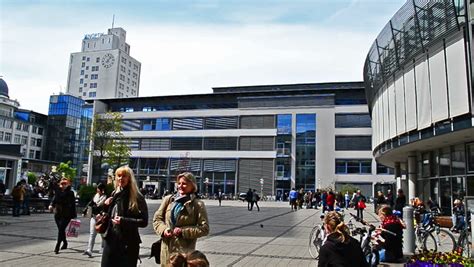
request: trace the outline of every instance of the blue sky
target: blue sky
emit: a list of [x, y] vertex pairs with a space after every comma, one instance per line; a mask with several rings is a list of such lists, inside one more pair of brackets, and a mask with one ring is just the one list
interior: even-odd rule
[[140, 96], [202, 93], [212, 93], [212, 87], [225, 86], [362, 80], [362, 69], [367, 51], [379, 32], [405, 1], [397, 0], [360, 0], [348, 1], [338, 0], [236, 1], [81, 1], [10, 1], [0, 0], [0, 74], [9, 85], [11, 98], [18, 99], [23, 107], [47, 114], [49, 95], [66, 90], [69, 54], [73, 52], [79, 52], [83, 36], [88, 33], [105, 32], [111, 27], [113, 14], [115, 14], [115, 26], [124, 28], [127, 32], [127, 41], [131, 47], [131, 55], [142, 63], [142, 72], [140, 84]]

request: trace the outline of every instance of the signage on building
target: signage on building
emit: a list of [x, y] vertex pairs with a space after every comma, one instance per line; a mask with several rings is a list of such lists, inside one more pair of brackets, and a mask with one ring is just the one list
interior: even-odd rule
[[84, 39], [95, 39], [100, 37], [104, 35], [103, 33], [94, 33], [90, 34], [86, 34], [84, 37]]

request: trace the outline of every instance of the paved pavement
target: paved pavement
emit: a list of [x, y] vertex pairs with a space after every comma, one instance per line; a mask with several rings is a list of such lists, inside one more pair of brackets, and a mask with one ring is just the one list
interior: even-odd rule
[[[259, 202], [261, 211], [247, 211], [247, 204], [240, 201], [223, 201], [221, 208], [215, 200], [205, 200], [209, 216], [211, 231], [210, 235], [198, 240], [197, 249], [205, 253], [212, 266], [317, 266], [317, 262], [310, 257], [307, 246], [310, 232], [313, 226], [320, 222], [320, 211], [311, 209], [292, 212], [287, 202]], [[53, 251], [57, 232], [52, 214], [45, 213], [19, 217], [5, 216], [0, 216], [0, 266], [100, 266], [101, 255], [96, 251], [92, 259], [82, 254], [87, 244], [88, 237], [89, 221], [85, 218], [80, 218], [82, 223], [79, 238], [68, 238], [69, 248], [61, 251], [57, 256]], [[139, 266], [156, 266], [153, 259], [148, 259], [151, 245], [158, 238], [153, 231], [150, 223], [148, 227], [139, 230], [143, 241], [140, 251], [142, 262]], [[151, 220], [160, 203], [160, 200], [147, 200]], [[366, 220], [376, 223], [376, 218], [372, 212], [373, 208], [369, 207], [364, 215]], [[100, 247], [100, 237], [97, 237], [95, 250]]]

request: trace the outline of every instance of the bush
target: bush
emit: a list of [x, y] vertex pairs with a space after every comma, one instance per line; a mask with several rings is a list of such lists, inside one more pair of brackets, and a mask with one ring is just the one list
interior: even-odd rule
[[36, 173], [28, 172], [27, 175], [28, 180], [28, 184], [33, 185], [36, 183], [37, 178], [35, 174]]
[[438, 267], [444, 266], [457, 267], [461, 267], [465, 266], [474, 267], [474, 262], [472, 259], [464, 257], [458, 252], [447, 252], [443, 253], [439, 252], [427, 251], [412, 256], [406, 265], [408, 267], [417, 267], [434, 266]]
[[96, 193], [96, 187], [92, 185], [82, 185], [79, 190], [78, 195], [79, 193], [79, 200], [82, 205], [86, 205], [89, 201], [93, 199], [93, 198]]

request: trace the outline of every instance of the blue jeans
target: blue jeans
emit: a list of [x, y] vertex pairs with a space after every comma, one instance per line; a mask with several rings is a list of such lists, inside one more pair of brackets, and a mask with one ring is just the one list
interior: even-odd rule
[[379, 252], [379, 260], [380, 262], [384, 262], [386, 260], [385, 253], [386, 255], [386, 250], [384, 249], [380, 249]]
[[20, 215], [20, 211], [22, 204], [22, 202], [21, 201], [17, 201], [13, 200], [13, 206], [12, 215], [14, 216], [18, 216]]

